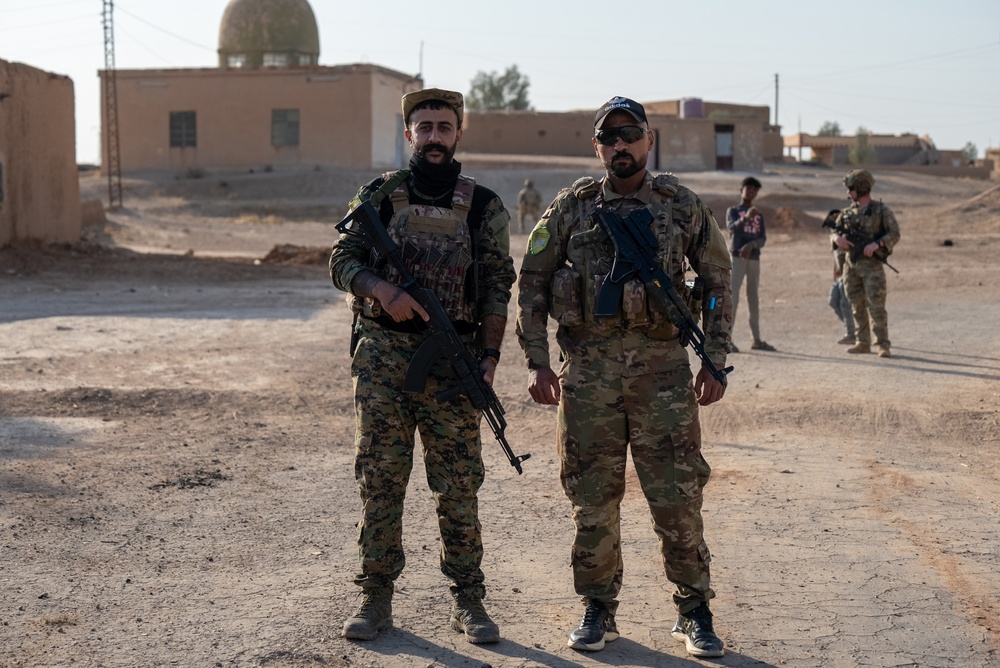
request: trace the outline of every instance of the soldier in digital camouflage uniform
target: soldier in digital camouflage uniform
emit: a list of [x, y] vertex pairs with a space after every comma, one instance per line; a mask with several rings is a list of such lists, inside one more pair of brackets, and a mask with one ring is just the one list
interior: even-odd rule
[[[482, 605], [485, 592], [477, 493], [484, 479], [480, 434], [481, 415], [464, 395], [440, 404], [434, 396], [457, 382], [443, 357], [431, 369], [424, 394], [403, 394], [402, 385], [410, 360], [426, 334], [424, 308], [397, 284], [401, 278], [393, 266], [369, 266], [370, 252], [359, 240], [342, 234], [332, 249], [329, 267], [334, 286], [347, 292], [357, 314], [352, 369], [357, 423], [355, 473], [362, 503], [358, 534], [360, 570], [354, 581], [362, 588], [362, 605], [344, 624], [343, 636], [366, 641], [392, 625], [391, 604], [394, 582], [404, 568], [402, 525], [404, 497], [413, 462], [415, 431], [420, 433], [428, 484], [434, 496], [441, 536], [440, 569], [452, 582], [451, 625], [474, 643], [498, 642], [499, 630]], [[419, 284], [434, 291], [472, 352], [479, 355], [484, 378], [492, 384], [504, 332], [515, 273], [509, 251], [509, 215], [498, 195], [461, 173], [461, 166], [453, 157], [462, 134], [463, 100], [461, 93], [430, 88], [402, 96], [405, 135], [414, 153], [407, 169], [382, 175], [362, 187], [350, 208], [367, 199], [375, 208]]]
[[[617, 318], [595, 318], [595, 294], [614, 257], [608, 242], [575, 246], [572, 237], [595, 227], [591, 215], [600, 206], [624, 216], [641, 206], [651, 211], [664, 269], [682, 295], [687, 293], [684, 267], [689, 264], [704, 283], [703, 316], [707, 353], [717, 368], [724, 368], [732, 323], [731, 262], [722, 233], [708, 207], [672, 175], [652, 175], [644, 167], [655, 142], [641, 104], [618, 96], [596, 111], [593, 145], [608, 174], [598, 182], [586, 176], [559, 193], [530, 235], [519, 279], [517, 334], [529, 368], [529, 393], [538, 404], [558, 404], [557, 435], [563, 488], [572, 504], [576, 532], [571, 559], [576, 592], [583, 597], [585, 612], [580, 627], [570, 634], [568, 646], [594, 652], [619, 636], [615, 618], [623, 576], [619, 512], [625, 489], [625, 466], [629, 446], [642, 490], [648, 502], [667, 577], [677, 587], [672, 598], [680, 615], [671, 635], [684, 642], [692, 656], [723, 656], [723, 644], [714, 631], [708, 601], [715, 595], [710, 585], [710, 552], [703, 538], [702, 495], [711, 470], [702, 455], [698, 407], [721, 400], [726, 388], [702, 367], [693, 382], [687, 350], [680, 344], [677, 329], [646, 295], [638, 279], [625, 284], [621, 310]], [[557, 321], [561, 366], [555, 373], [546, 331], [549, 316]]]
[[881, 202], [872, 200], [870, 195], [875, 179], [867, 169], [855, 169], [843, 178], [852, 204], [841, 212], [835, 224], [858, 232], [872, 240], [859, 253], [845, 236], [834, 231], [831, 235], [832, 248], [847, 251], [843, 275], [844, 287], [851, 306], [854, 322], [855, 344], [846, 351], [856, 354], [871, 352], [872, 334], [880, 357], [891, 357], [891, 344], [888, 332], [887, 314], [885, 306], [887, 289], [885, 267], [879, 257], [887, 257], [900, 238], [900, 229], [893, 212]]

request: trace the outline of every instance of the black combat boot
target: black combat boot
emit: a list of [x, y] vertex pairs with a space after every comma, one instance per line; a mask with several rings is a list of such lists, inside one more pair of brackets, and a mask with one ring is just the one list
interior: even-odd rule
[[485, 609], [481, 598], [473, 596], [457, 596], [454, 601], [451, 613], [452, 628], [456, 631], [464, 633], [468, 642], [475, 644], [486, 644], [499, 642], [500, 638], [499, 628], [491, 619]]
[[724, 648], [723, 641], [714, 633], [712, 615], [706, 603], [701, 603], [698, 607], [686, 613], [680, 614], [671, 634], [674, 639], [685, 642], [687, 651], [690, 655], [700, 657], [720, 657], [724, 655]]
[[586, 651], [595, 651], [602, 650], [606, 643], [618, 639], [619, 635], [614, 616], [603, 602], [589, 599], [587, 605], [584, 616], [579, 627], [570, 634], [567, 645], [571, 648]]
[[362, 640], [374, 640], [380, 630], [391, 628], [393, 624], [391, 603], [393, 590], [391, 586], [365, 589], [362, 593], [362, 602], [358, 609], [353, 616], [346, 620], [343, 627], [342, 636], [349, 639]]

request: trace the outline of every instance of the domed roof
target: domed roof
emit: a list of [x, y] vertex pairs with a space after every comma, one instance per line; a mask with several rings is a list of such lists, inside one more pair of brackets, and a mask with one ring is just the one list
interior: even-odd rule
[[319, 36], [315, 16], [308, 0], [230, 0], [224, 12], [220, 26], [219, 45], [220, 67], [298, 66], [317, 63], [319, 54]]

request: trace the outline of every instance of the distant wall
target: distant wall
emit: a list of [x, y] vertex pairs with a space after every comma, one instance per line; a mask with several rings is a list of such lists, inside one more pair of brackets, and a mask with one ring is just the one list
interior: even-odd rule
[[81, 223], [79, 188], [75, 159], [74, 86], [68, 77], [50, 73], [26, 65], [0, 60], [0, 246], [22, 241], [58, 242], [79, 240]]
[[[388, 168], [398, 165], [398, 137], [401, 133], [400, 100], [404, 93], [419, 88], [419, 80], [378, 66], [364, 64], [327, 67], [284, 69], [225, 69], [118, 70], [116, 74], [121, 165], [123, 172], [166, 169], [180, 171], [192, 168], [251, 168], [272, 165], [325, 165], [360, 168]], [[272, 138], [272, 112], [276, 110], [298, 110], [299, 132], [298, 145], [274, 145]], [[170, 112], [195, 112], [195, 146], [170, 146]], [[106, 84], [106, 73], [101, 71], [102, 93]]]
[[875, 165], [869, 168], [874, 170], [885, 170], [911, 172], [929, 175], [949, 177], [962, 177], [987, 180], [991, 178], [991, 168], [987, 166], [963, 166], [953, 167], [949, 165]]

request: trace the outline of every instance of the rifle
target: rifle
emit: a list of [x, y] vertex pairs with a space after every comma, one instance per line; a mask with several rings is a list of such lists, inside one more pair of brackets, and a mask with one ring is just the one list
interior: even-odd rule
[[403, 391], [407, 393], [424, 392], [428, 373], [435, 362], [441, 357], [446, 357], [458, 381], [456, 385], [436, 395], [436, 400], [443, 403], [460, 394], [466, 394], [474, 407], [482, 412], [501, 447], [518, 474], [523, 474], [521, 463], [530, 457], [530, 453], [518, 456], [514, 454], [504, 434], [507, 424], [503, 416], [505, 412], [491, 385], [484, 380], [478, 362], [466, 347], [438, 298], [431, 290], [420, 287], [404, 262], [400, 249], [389, 235], [374, 206], [365, 200], [336, 225], [338, 232], [362, 241], [378, 259], [390, 262], [399, 270], [403, 282], [400, 286], [416, 300], [428, 314], [427, 335], [414, 354], [404, 379]]
[[719, 370], [704, 351], [705, 336], [693, 318], [687, 305], [677, 292], [670, 278], [660, 266], [655, 257], [658, 242], [649, 227], [654, 218], [648, 209], [642, 208], [635, 210], [625, 218], [612, 211], [598, 210], [593, 216], [598, 227], [604, 231], [600, 239], [592, 236], [590, 231], [572, 237], [574, 244], [578, 246], [610, 238], [615, 250], [615, 256], [611, 270], [599, 288], [595, 312], [597, 317], [614, 317], [618, 312], [625, 282], [637, 276], [645, 287], [647, 292], [679, 330], [682, 345], [690, 345], [714, 378], [724, 386], [727, 384], [727, 375], [733, 371], [733, 366]]
[[[838, 234], [844, 236], [852, 245], [848, 252], [852, 263], [854, 263], [863, 256], [864, 247], [876, 240], [873, 236], [866, 235], [860, 231], [849, 227], [842, 223], [839, 226], [835, 221], [836, 217], [828, 215], [821, 227], [832, 229]], [[890, 264], [887, 259], [887, 254], [880, 247], [871, 257], [880, 261], [895, 273], [899, 273], [897, 269]]]

